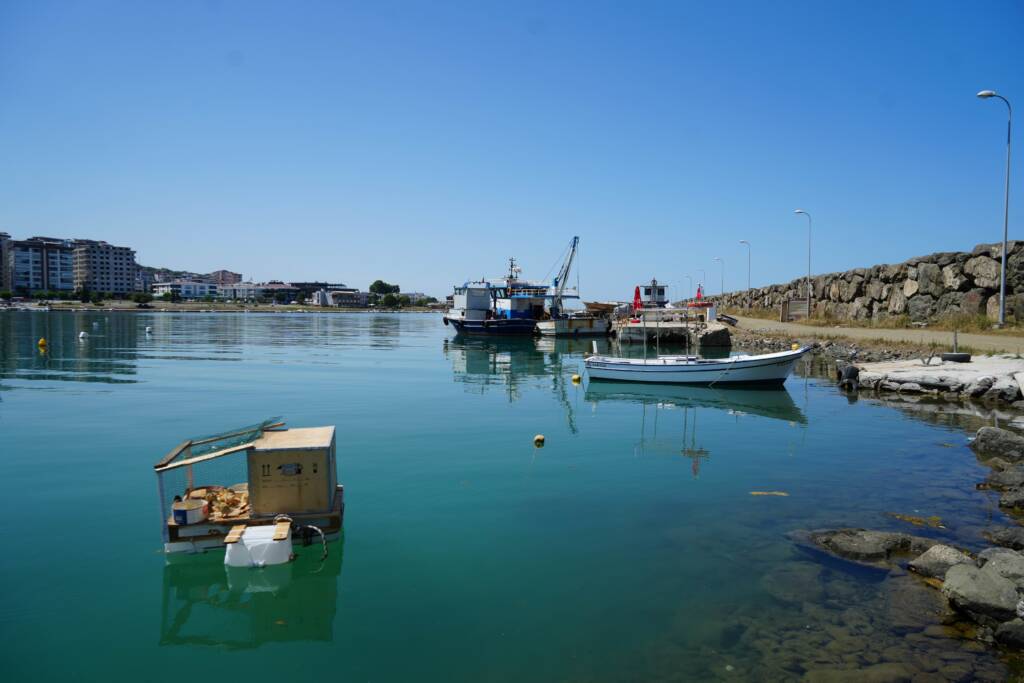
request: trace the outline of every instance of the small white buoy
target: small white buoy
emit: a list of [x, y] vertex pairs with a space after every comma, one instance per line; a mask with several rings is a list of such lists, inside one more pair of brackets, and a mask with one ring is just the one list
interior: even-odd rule
[[536, 434], [533, 440], [534, 446], [537, 448], [543, 448], [545, 441], [545, 437], [541, 434]]
[[145, 329], [146, 334], [151, 334], [152, 332], [152, 327], [150, 326], [146, 326]]
[[84, 340], [88, 338], [88, 333], [84, 331], [81, 331], [79, 335], [79, 340]]

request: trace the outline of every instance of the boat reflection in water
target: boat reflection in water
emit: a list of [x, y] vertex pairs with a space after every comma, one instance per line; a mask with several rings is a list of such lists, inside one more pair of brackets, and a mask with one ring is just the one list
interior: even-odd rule
[[[635, 455], [658, 454], [681, 455], [691, 460], [691, 468], [694, 478], [699, 476], [701, 465], [710, 459], [711, 453], [701, 446], [697, 433], [699, 412], [710, 410], [724, 411], [738, 419], [749, 415], [785, 421], [792, 425], [807, 425], [807, 418], [784, 387], [717, 389], [713, 387], [677, 385], [625, 384], [620, 382], [592, 380], [587, 387], [585, 399], [596, 408], [602, 401], [641, 403], [641, 434], [634, 451]], [[659, 413], [666, 410], [680, 410], [682, 414], [682, 433], [677, 438], [674, 427], [670, 427], [674, 435], [668, 439], [658, 437]], [[668, 418], [671, 425], [679, 425], [679, 419]]]
[[486, 338], [458, 336], [452, 339], [446, 339], [443, 348], [445, 356], [452, 364], [454, 381], [464, 384], [467, 390], [482, 394], [495, 388], [504, 392], [510, 403], [519, 400], [524, 390], [530, 388], [543, 392], [552, 392], [564, 409], [568, 425], [572, 433], [577, 433], [574, 409], [569, 398], [569, 384], [571, 376], [579, 372], [578, 358], [596, 343], [599, 349], [607, 348], [608, 340], [586, 340], [553, 337], [541, 338], [490, 337]]
[[178, 558], [164, 567], [160, 646], [205, 645], [236, 650], [257, 648], [266, 643], [305, 641], [333, 642], [333, 628], [337, 607], [339, 578], [342, 564], [343, 540], [328, 544], [329, 555], [321, 561], [318, 547], [301, 549], [295, 562], [258, 569], [224, 566], [223, 553], [214, 552]]

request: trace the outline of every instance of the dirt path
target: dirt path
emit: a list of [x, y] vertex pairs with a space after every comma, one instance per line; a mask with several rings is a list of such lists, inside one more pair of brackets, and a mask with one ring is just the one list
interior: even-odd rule
[[[928, 345], [932, 343], [951, 347], [953, 332], [923, 329], [895, 329], [848, 327], [827, 327], [787, 323], [766, 319], [737, 317], [739, 328], [749, 331], [763, 330], [773, 332], [787, 333], [797, 336], [823, 338], [840, 338], [902, 342]], [[979, 351], [990, 352], [1016, 352], [1024, 351], [1024, 336], [997, 334], [960, 333], [958, 337], [960, 345]]]

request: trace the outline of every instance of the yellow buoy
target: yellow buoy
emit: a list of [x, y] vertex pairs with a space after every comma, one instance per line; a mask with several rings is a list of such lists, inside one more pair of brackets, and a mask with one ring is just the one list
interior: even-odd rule
[[577, 384], [581, 383], [581, 376], [578, 374], [574, 374], [571, 379], [572, 383]]
[[540, 448], [544, 446], [545, 441], [545, 437], [541, 434], [536, 434], [533, 440], [534, 445], [536, 448]]
[[41, 347], [46, 347], [47, 345], [47, 340], [44, 338], [40, 338], [38, 341], [38, 346]]
[[791, 345], [791, 349], [794, 351], [799, 350], [800, 347], [798, 343], [794, 343]]

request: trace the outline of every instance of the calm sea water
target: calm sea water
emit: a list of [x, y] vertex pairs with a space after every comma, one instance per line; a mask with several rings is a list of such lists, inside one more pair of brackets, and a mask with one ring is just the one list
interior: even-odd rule
[[[1004, 521], [991, 496], [973, 489], [986, 475], [966, 446], [970, 423], [947, 417], [941, 424], [872, 401], [849, 402], [828, 380], [797, 376], [776, 392], [571, 384], [590, 342], [456, 340], [435, 315], [10, 313], [0, 313], [0, 536], [7, 541], [0, 558], [0, 668], [6, 680], [173, 680], [230, 675], [233, 680], [281, 680], [295, 676], [351, 681], [695, 680], [790, 675], [791, 653], [762, 641], [796, 623], [813, 633], [854, 623], [851, 605], [869, 616], [852, 634], [879, 649], [906, 641], [875, 578], [822, 569], [792, 548], [787, 531], [833, 525], [904, 529], [888, 512], [941, 516], [947, 528], [929, 532], [967, 547], [979, 547], [983, 528]], [[324, 563], [312, 547], [283, 570], [225, 574], [220, 551], [169, 564], [162, 555], [153, 462], [182, 439], [259, 421], [281, 415], [292, 426], [337, 425], [339, 479], [346, 487], [345, 533]], [[988, 670], [1002, 666], [990, 655], [941, 637], [920, 643]], [[789, 497], [751, 497], [750, 491], [784, 491]], [[537, 432], [548, 437], [543, 450], [531, 445]], [[36, 349], [39, 336], [50, 340], [47, 353]]]

